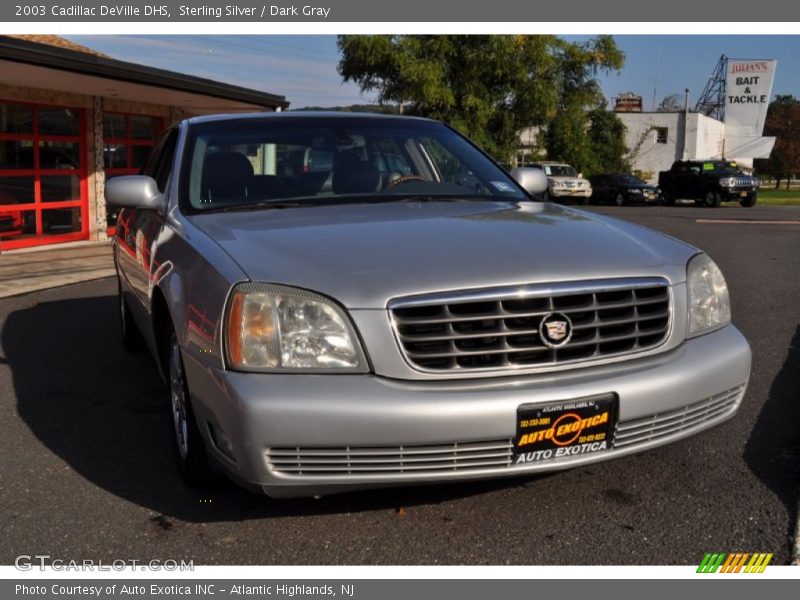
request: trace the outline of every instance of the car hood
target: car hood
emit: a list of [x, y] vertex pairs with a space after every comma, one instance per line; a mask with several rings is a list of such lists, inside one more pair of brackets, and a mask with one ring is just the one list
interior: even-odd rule
[[313, 290], [335, 298], [349, 308], [385, 308], [389, 299], [414, 294], [494, 286], [636, 276], [665, 276], [673, 282], [684, 281], [686, 260], [697, 250], [657, 232], [623, 221], [547, 203], [519, 202], [466, 201], [462, 202], [402, 202], [292, 208], [214, 213], [189, 217], [191, 221], [224, 248], [251, 280], [280, 283]]

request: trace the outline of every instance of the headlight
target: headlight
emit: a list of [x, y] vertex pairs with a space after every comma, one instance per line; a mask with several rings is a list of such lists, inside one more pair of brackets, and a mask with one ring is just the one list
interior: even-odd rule
[[637, 194], [641, 194], [643, 190], [636, 188], [627, 189], [628, 193]]
[[700, 254], [690, 260], [687, 267], [688, 314], [688, 338], [724, 326], [730, 322], [731, 316], [728, 288], [722, 273], [712, 260], [704, 254]]
[[306, 290], [271, 284], [246, 283], [236, 286], [230, 297], [226, 314], [225, 344], [228, 363], [232, 369], [251, 371], [285, 371], [298, 369], [349, 370], [365, 371], [366, 363], [353, 328], [343, 310], [328, 299]]
[[734, 187], [736, 184], [736, 178], [734, 177], [727, 177], [729, 178], [724, 178], [720, 179], [720, 185], [724, 187]]

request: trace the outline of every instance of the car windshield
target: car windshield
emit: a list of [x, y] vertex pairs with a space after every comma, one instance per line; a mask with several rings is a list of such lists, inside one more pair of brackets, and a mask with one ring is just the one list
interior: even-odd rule
[[703, 163], [702, 168], [704, 172], [710, 172], [721, 175], [738, 175], [742, 174], [741, 168], [735, 162], [723, 162], [716, 161]]
[[550, 176], [559, 177], [577, 177], [577, 173], [574, 168], [568, 165], [544, 165], [543, 169], [546, 175]]
[[509, 175], [490, 161], [468, 141], [441, 123], [408, 118], [307, 117], [282, 116], [269, 118], [237, 119], [203, 122], [194, 125], [188, 148], [188, 170], [184, 172], [183, 193], [195, 211], [248, 209], [299, 203], [310, 205], [343, 202], [389, 201], [406, 198], [443, 199], [526, 199], [525, 194]]
[[643, 180], [633, 175], [625, 174], [618, 176], [618, 183], [625, 185], [637, 186], [641, 186], [648, 185]]

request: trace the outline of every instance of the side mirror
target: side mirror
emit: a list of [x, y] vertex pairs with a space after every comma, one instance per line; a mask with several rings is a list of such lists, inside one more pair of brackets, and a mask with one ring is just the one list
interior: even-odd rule
[[531, 168], [522, 168], [518, 167], [511, 171], [511, 176], [529, 193], [533, 195], [537, 195], [545, 192], [548, 188], [548, 182], [547, 177], [542, 170]]
[[579, 179], [583, 179], [583, 173], [578, 173], [578, 177]]
[[156, 181], [148, 176], [137, 175], [133, 176], [116, 177], [105, 185], [105, 197], [108, 205], [120, 208], [133, 208], [155, 210], [162, 214], [165, 207], [165, 200], [163, 194], [159, 191]]

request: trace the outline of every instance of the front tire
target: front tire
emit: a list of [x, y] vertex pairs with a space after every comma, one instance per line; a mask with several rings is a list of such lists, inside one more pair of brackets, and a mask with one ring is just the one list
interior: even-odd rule
[[705, 206], [711, 208], [718, 208], [721, 203], [721, 197], [719, 193], [712, 191], [707, 191], [705, 198]]
[[615, 202], [616, 206], [621, 207], [625, 205], [625, 197], [623, 193], [620, 192], [616, 194], [615, 198]]
[[175, 331], [170, 331], [167, 353], [169, 383], [170, 417], [173, 444], [179, 473], [187, 484], [195, 488], [206, 489], [212, 486], [215, 481], [215, 476], [209, 464], [204, 441], [200, 433], [192, 407], [184, 370], [180, 347]]
[[676, 202], [675, 196], [669, 191], [664, 190], [662, 191], [661, 204], [663, 205], [670, 206], [674, 206]]
[[743, 207], [751, 207], [755, 205], [757, 201], [757, 195], [754, 191], [754, 193], [740, 200], [740, 205]]

